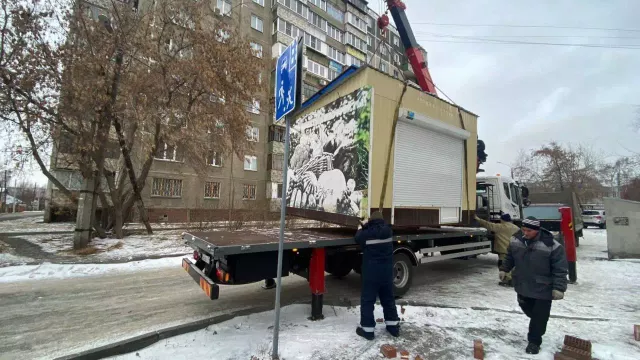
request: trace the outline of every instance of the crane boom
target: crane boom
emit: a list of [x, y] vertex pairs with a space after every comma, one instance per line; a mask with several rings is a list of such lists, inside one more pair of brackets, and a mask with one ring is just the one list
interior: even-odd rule
[[430, 74], [422, 52], [416, 40], [408, 20], [405, 12], [406, 6], [401, 0], [385, 0], [390, 11], [400, 35], [401, 40], [404, 46], [407, 57], [414, 73], [417, 79], [418, 84], [422, 90], [437, 96], [436, 89]]

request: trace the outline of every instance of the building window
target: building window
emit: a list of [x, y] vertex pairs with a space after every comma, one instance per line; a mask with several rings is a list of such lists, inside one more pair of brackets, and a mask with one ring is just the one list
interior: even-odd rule
[[304, 41], [305, 45], [306, 45], [317, 51], [322, 53], [322, 46], [323, 44], [321, 40], [305, 32], [304, 37]]
[[247, 184], [243, 184], [243, 199], [246, 200], [255, 200], [256, 198], [256, 185]]
[[263, 54], [263, 49], [262, 45], [257, 43], [252, 42], [250, 43], [253, 54], [255, 56], [259, 58], [262, 58]]
[[307, 58], [306, 57], [306, 61], [303, 61], [303, 63], [309, 72], [317, 76], [328, 79], [328, 68], [325, 66], [319, 64]]
[[392, 36], [392, 40], [394, 45], [398, 47], [399, 47], [399, 38], [396, 36]]
[[344, 43], [344, 33], [340, 30], [332, 25], [328, 24], [328, 28], [327, 32], [329, 36], [338, 41], [342, 43]]
[[308, 2], [326, 11], [327, 7], [327, 4], [325, 0], [308, 0]]
[[222, 161], [221, 156], [219, 153], [215, 152], [210, 152], [207, 157], [207, 165], [218, 167], [222, 166]]
[[215, 37], [218, 42], [226, 42], [230, 37], [230, 32], [227, 30], [223, 29], [219, 29]]
[[394, 60], [396, 64], [399, 64], [400, 62], [400, 55], [396, 53], [394, 53]]
[[351, 65], [358, 66], [358, 67], [362, 65], [362, 61], [359, 59], [351, 55], [347, 54], [345, 57], [346, 65], [351, 66]]
[[386, 62], [382, 61], [380, 63], [380, 69], [381, 71], [386, 73], [387, 71], [388, 73], [388, 64]]
[[367, 36], [367, 45], [370, 47], [374, 46], [372, 45], [373, 43], [373, 38], [371, 36]]
[[182, 191], [182, 179], [154, 178], [153, 178], [152, 185], [152, 191], [151, 196], [164, 197], [180, 198]]
[[221, 12], [220, 13], [224, 15], [229, 16], [231, 15], [231, 10], [232, 6], [230, 0], [217, 0], [216, 9], [217, 9]]
[[247, 138], [249, 141], [258, 142], [259, 140], [259, 128], [257, 127], [248, 126], [246, 131], [247, 137]]
[[284, 159], [282, 154], [268, 154], [268, 157], [267, 170], [273, 170], [282, 171], [283, 169], [283, 163]]
[[255, 156], [245, 155], [244, 160], [244, 170], [253, 171], [257, 171], [257, 157]]
[[337, 78], [339, 74], [335, 69], [329, 68], [328, 75], [329, 73], [329, 80], [332, 81], [336, 78]]
[[329, 46], [328, 57], [342, 64], [346, 63], [345, 62], [345, 54], [334, 48]]
[[206, 181], [204, 187], [204, 198], [207, 199], [219, 199], [220, 197], [220, 182], [212, 182]]
[[362, 19], [354, 14], [350, 12], [347, 12], [347, 22], [353, 25], [362, 31], [366, 33], [367, 31], [367, 23]]
[[325, 32], [327, 32], [327, 21], [317, 14], [311, 11], [309, 11], [308, 20], [310, 23], [319, 28]]
[[178, 146], [172, 145], [165, 143], [161, 143], [155, 155], [155, 159], [161, 160], [172, 161], [181, 161], [181, 157], [178, 151]]
[[389, 55], [388, 54], [388, 51], [387, 44], [383, 43], [381, 46], [380, 50], [382, 55], [385, 56]]
[[399, 78], [399, 73], [397, 69], [394, 69], [393, 74], [394, 78], [397, 78], [395, 79]]
[[253, 0], [253, 2], [260, 5], [264, 7], [264, 0]]
[[346, 36], [346, 43], [364, 52], [368, 51], [367, 50], [367, 45], [366, 41], [353, 34], [347, 31]]
[[318, 90], [317, 88], [305, 82], [303, 82], [302, 85], [302, 93], [303, 99], [307, 99], [313, 96]]
[[326, 3], [326, 12], [335, 19], [341, 22], [342, 23], [344, 23], [344, 12], [339, 9], [330, 3]]
[[251, 27], [256, 30], [260, 32], [263, 32], [263, 20], [255, 15], [252, 15], [251, 18]]
[[247, 111], [254, 114], [260, 114], [260, 103], [259, 101], [254, 99], [251, 104], [247, 106]]
[[[269, 141], [284, 142], [285, 140], [285, 133], [286, 129], [282, 126], [272, 125], [269, 128]], [[303, 89], [304, 91], [304, 86], [307, 83], [303, 83]]]
[[283, 193], [283, 184], [281, 183], [279, 183], [275, 186], [277, 186], [277, 190], [276, 198], [278, 199], [282, 199]]

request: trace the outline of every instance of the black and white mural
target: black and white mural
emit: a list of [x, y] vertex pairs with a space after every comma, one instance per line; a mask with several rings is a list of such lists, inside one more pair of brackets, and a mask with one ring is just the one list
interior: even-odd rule
[[291, 129], [291, 149], [289, 159], [289, 165], [287, 193], [287, 206], [360, 217], [365, 216], [368, 209], [370, 130], [372, 87], [363, 87], [307, 115], [296, 120]]

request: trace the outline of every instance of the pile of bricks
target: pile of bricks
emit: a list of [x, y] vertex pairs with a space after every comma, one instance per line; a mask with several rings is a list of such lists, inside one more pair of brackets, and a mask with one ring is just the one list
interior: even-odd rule
[[564, 345], [561, 351], [556, 353], [553, 360], [592, 360], [592, 345], [591, 341], [580, 339], [569, 335], [565, 335]]

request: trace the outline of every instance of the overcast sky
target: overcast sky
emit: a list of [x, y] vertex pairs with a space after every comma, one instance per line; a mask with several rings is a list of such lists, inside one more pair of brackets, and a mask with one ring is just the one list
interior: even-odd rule
[[[487, 144], [488, 162], [484, 166], [488, 174], [499, 172], [508, 175], [509, 168], [496, 162], [512, 163], [518, 150], [534, 148], [551, 141], [594, 144], [605, 156], [629, 154], [625, 148], [640, 152], [640, 134], [633, 132], [630, 124], [640, 103], [640, 26], [638, 19], [640, 0], [538, 0], [534, 1], [482, 0], [448, 0], [444, 1], [404, 0], [412, 27], [420, 44], [428, 51], [429, 68], [435, 84], [458, 104], [479, 115], [479, 137]], [[623, 47], [635, 46], [637, 49], [615, 49], [603, 47], [589, 47], [513, 44], [496, 44], [495, 41], [570, 44], [576, 43]], [[569, 29], [553, 27], [632, 29], [637, 31]], [[468, 26], [476, 24], [503, 25], [535, 25], [539, 27]], [[425, 23], [462, 24], [467, 26], [434, 25]], [[378, 10], [377, 0], [372, 0], [369, 5]]]
[[[479, 136], [487, 144], [488, 162], [484, 166], [488, 174], [508, 173], [509, 168], [496, 162], [512, 163], [519, 149], [531, 149], [552, 141], [593, 144], [604, 156], [626, 155], [630, 149], [640, 152], [640, 135], [632, 130], [631, 123], [640, 100], [640, 28], [637, 17], [640, 12], [640, 0], [538, 0], [534, 1], [490, 0], [405, 0], [409, 19], [418, 40], [428, 52], [429, 67], [435, 84], [458, 104], [479, 115]], [[514, 44], [498, 44], [497, 42], [537, 42], [561, 44], [598, 44], [605, 47], [590, 47]], [[532, 25], [536, 27], [469, 26], [478, 24], [499, 25]], [[379, 0], [370, 0], [370, 6], [379, 12]], [[45, 177], [36, 173], [32, 178], [44, 183]], [[576, 29], [588, 27], [620, 30], [598, 30]], [[461, 24], [465, 26], [434, 25], [426, 23]], [[631, 50], [606, 47], [637, 47]]]

